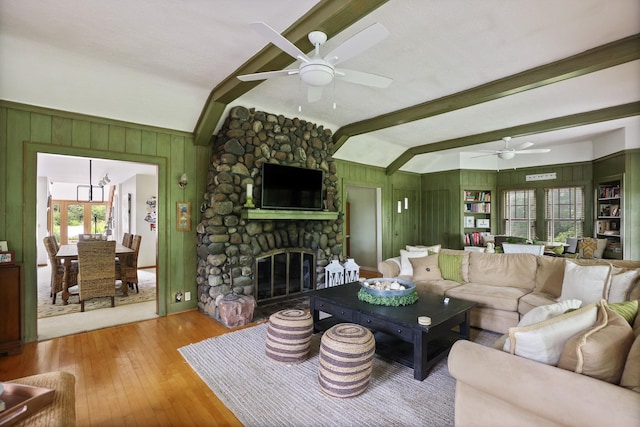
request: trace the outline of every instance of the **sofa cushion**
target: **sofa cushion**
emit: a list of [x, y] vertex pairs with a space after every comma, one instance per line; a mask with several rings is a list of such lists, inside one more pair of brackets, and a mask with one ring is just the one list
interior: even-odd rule
[[565, 259], [560, 257], [542, 256], [536, 257], [537, 267], [535, 275], [535, 292], [540, 292], [552, 295], [556, 297], [560, 297], [562, 289], [562, 284], [564, 276]]
[[633, 269], [629, 270], [616, 267], [613, 267], [610, 281], [606, 298], [609, 303], [615, 303], [629, 300], [634, 287], [640, 286], [640, 269]]
[[412, 265], [409, 260], [409, 258], [414, 258], [425, 257], [429, 255], [428, 251], [414, 251], [412, 252], [404, 250], [400, 250], [400, 264], [401, 266], [400, 271], [400, 275], [405, 276], [413, 276], [413, 269]]
[[611, 264], [605, 264], [584, 266], [570, 261], [566, 261], [561, 295], [559, 300], [577, 299], [581, 300], [584, 304], [588, 304], [596, 302], [605, 297], [604, 293], [608, 283], [611, 269]]
[[536, 256], [529, 254], [496, 254], [471, 252], [469, 259], [469, 282], [504, 287], [515, 287], [529, 290], [533, 290], [535, 285], [534, 281], [537, 267]]
[[552, 318], [542, 322], [527, 326], [509, 328], [509, 338], [505, 343], [504, 350], [513, 354], [543, 363], [556, 366], [567, 341], [574, 335], [591, 327], [595, 323], [598, 309], [596, 304], [590, 304], [581, 308]]
[[464, 286], [457, 282], [451, 280], [447, 280], [441, 279], [442, 280], [415, 281], [416, 287], [419, 289], [425, 290], [426, 292], [431, 293], [442, 296], [450, 289], [455, 287]]
[[518, 312], [521, 316], [526, 314], [531, 310], [537, 307], [555, 303], [557, 302], [557, 298], [550, 294], [543, 293], [534, 291], [534, 292], [525, 295], [519, 299], [518, 304]]
[[518, 301], [527, 291], [522, 289], [505, 287], [474, 283], [468, 283], [461, 286], [455, 287], [445, 292], [446, 296], [462, 299], [479, 303], [480, 307], [487, 307], [501, 310], [510, 311], [516, 313]]
[[637, 336], [634, 341], [628, 353], [624, 368], [619, 385], [633, 390], [640, 393], [640, 336]]
[[615, 384], [619, 383], [622, 375], [629, 350], [634, 340], [633, 332], [628, 322], [620, 315], [609, 308], [603, 299], [598, 305], [598, 313], [596, 322], [592, 327], [570, 338], [564, 348], [558, 362], [558, 367]]
[[405, 249], [408, 251], [413, 252], [422, 252], [426, 251], [439, 252], [441, 248], [441, 244], [437, 244], [437, 245], [428, 246], [420, 245], [416, 245], [414, 246], [410, 245], [406, 245]]
[[433, 255], [429, 255], [425, 257], [413, 258], [408, 258], [413, 268], [413, 282], [422, 281], [440, 280], [443, 279], [441, 272], [438, 266], [439, 260], [439, 254], [435, 254]]
[[444, 255], [455, 255], [462, 256], [461, 275], [463, 283], [469, 282], [469, 254], [471, 253], [463, 250], [456, 250], [443, 248], [437, 253]]

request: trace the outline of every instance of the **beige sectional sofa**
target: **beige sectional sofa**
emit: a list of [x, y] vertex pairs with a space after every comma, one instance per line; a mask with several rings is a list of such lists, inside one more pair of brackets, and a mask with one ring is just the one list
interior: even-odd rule
[[[628, 261], [592, 259], [568, 260], [564, 258], [523, 254], [490, 254], [442, 249], [439, 254], [458, 256], [461, 260], [458, 281], [433, 277], [438, 275], [453, 276], [451, 271], [435, 269], [431, 257], [417, 256], [411, 260], [413, 271], [403, 278], [412, 280], [420, 287], [441, 295], [475, 301], [479, 304], [472, 313], [471, 325], [505, 334], [492, 348], [464, 340], [454, 343], [448, 358], [449, 373], [456, 379], [455, 426], [598, 426], [609, 425], [640, 426], [640, 313], [630, 320], [612, 309], [605, 299], [580, 307], [581, 301], [567, 300], [568, 288], [581, 290], [589, 288], [588, 283], [592, 278], [584, 274], [571, 285], [572, 269], [581, 270], [580, 266], [614, 265], [606, 275], [606, 296], [622, 301], [624, 306], [634, 305], [640, 297], [640, 261]], [[401, 277], [402, 259], [396, 258], [379, 263], [379, 269], [384, 277]], [[583, 318], [593, 312], [592, 326], [565, 334], [567, 339], [559, 339], [559, 331], [573, 326], [578, 318]], [[633, 277], [622, 288], [614, 287], [614, 275]], [[542, 321], [526, 323], [541, 313], [552, 313], [554, 306], [560, 306], [556, 313]], [[555, 361], [543, 360], [550, 351], [553, 342], [559, 352]], [[567, 311], [563, 305], [572, 303], [576, 309]], [[510, 339], [508, 351], [504, 343]]]
[[[471, 311], [471, 326], [505, 334], [510, 327], [515, 327], [523, 315], [535, 307], [554, 303], [561, 294], [566, 259], [561, 257], [541, 256], [529, 254], [496, 254], [444, 249], [439, 249], [439, 254], [462, 256], [461, 273], [462, 283], [447, 279], [425, 280], [415, 280], [414, 275], [401, 275], [401, 257], [385, 260], [378, 264], [378, 269], [383, 277], [398, 277], [415, 282], [417, 287], [425, 289], [435, 294], [477, 302], [478, 306]], [[582, 265], [607, 263], [617, 267], [632, 268], [640, 268], [640, 261], [609, 260], [597, 259], [569, 260]], [[640, 299], [640, 286], [635, 286], [633, 293], [628, 299]]]

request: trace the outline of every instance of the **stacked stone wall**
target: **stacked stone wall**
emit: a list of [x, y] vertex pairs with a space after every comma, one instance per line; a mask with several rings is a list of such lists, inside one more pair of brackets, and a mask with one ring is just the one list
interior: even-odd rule
[[307, 121], [267, 113], [238, 106], [231, 110], [223, 126], [214, 138], [206, 191], [201, 208], [201, 219], [197, 227], [197, 261], [198, 309], [215, 318], [217, 301], [229, 293], [252, 295], [254, 291], [255, 259], [264, 253], [281, 248], [300, 248], [313, 250], [316, 254], [316, 282], [320, 288], [324, 281], [324, 268], [331, 259], [341, 257], [343, 239], [343, 218], [341, 213], [336, 220], [327, 221], [307, 220], [248, 220], [241, 217], [247, 197], [247, 184], [253, 184], [254, 203], [259, 207], [261, 192], [261, 165], [266, 162], [324, 170], [325, 203], [328, 210], [338, 211], [336, 164], [331, 155], [333, 144], [330, 130]]

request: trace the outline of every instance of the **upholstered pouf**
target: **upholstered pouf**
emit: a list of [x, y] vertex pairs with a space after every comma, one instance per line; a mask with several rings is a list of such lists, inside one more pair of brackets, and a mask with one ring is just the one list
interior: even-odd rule
[[298, 309], [285, 309], [271, 315], [269, 321], [267, 332], [266, 347], [266, 353], [267, 357], [276, 362], [287, 364], [296, 364], [302, 362], [307, 358], [310, 347], [310, 342], [313, 330], [313, 321], [311, 316], [308, 312]]
[[366, 390], [369, 382], [375, 350], [375, 339], [369, 330], [359, 325], [348, 323], [344, 323], [333, 326], [322, 335], [319, 357], [319, 368], [318, 377], [321, 391], [331, 396], [342, 398], [357, 396]]

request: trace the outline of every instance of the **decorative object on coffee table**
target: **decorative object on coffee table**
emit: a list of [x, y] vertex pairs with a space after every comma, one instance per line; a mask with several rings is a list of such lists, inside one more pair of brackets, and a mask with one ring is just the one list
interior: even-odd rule
[[270, 316], [267, 332], [266, 345], [266, 354], [268, 358], [278, 363], [291, 364], [295, 364], [303, 362], [307, 358], [310, 348], [310, 343], [313, 330], [313, 321], [311, 316], [307, 311], [299, 309], [285, 309], [275, 313]]
[[372, 333], [367, 329], [359, 325], [350, 323], [343, 323], [333, 326], [322, 335], [319, 357], [319, 365], [318, 378], [321, 391], [331, 396], [342, 398], [357, 396], [365, 391], [369, 383], [375, 349], [375, 340]]
[[418, 300], [418, 295], [415, 289], [415, 283], [406, 280], [394, 278], [375, 278], [362, 281], [361, 283], [362, 287], [358, 293], [358, 299], [371, 304], [391, 306], [403, 306], [413, 304]]

